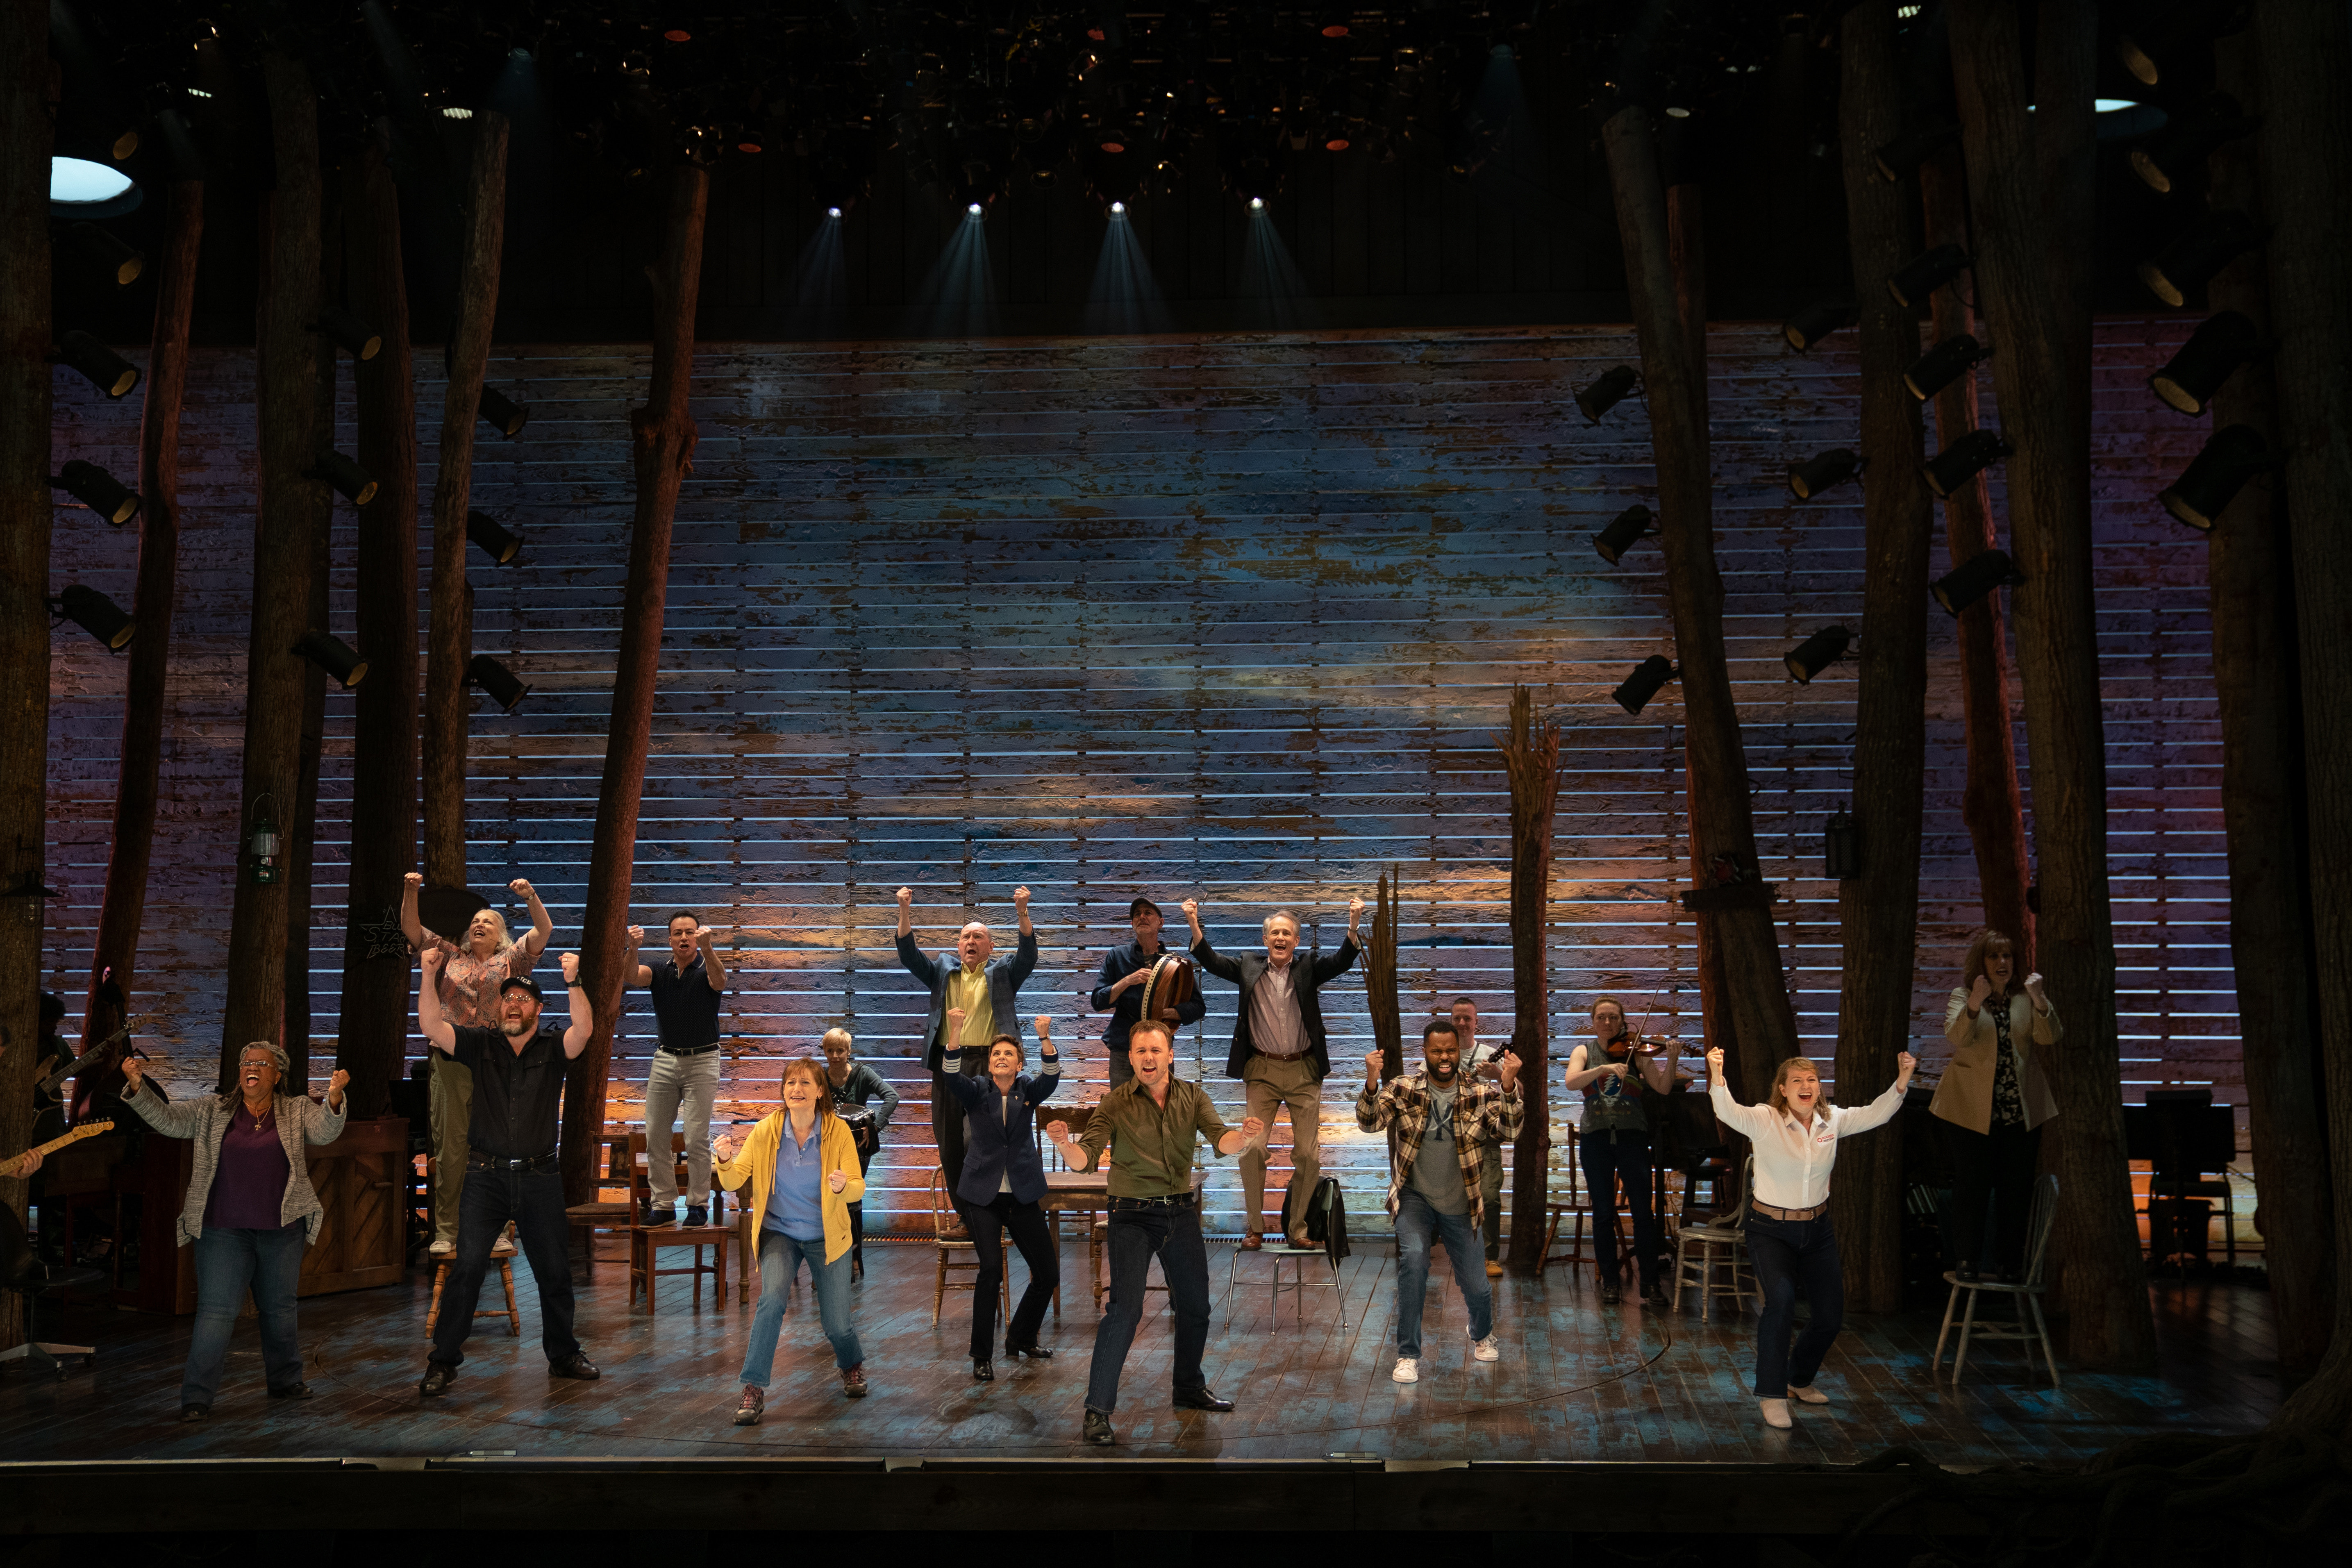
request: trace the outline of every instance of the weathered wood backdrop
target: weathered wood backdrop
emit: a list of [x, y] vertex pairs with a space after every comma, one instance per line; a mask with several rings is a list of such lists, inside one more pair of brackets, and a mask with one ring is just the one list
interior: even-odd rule
[[[1400, 867], [1406, 1022], [1466, 991], [1508, 1030], [1507, 799], [1491, 740], [1520, 680], [1567, 726], [1553, 901], [1556, 1038], [1606, 988], [1660, 1029], [1697, 1016], [1688, 922], [1671, 900], [1685, 865], [1675, 689], [1630, 720], [1608, 693], [1642, 656], [1671, 649], [1652, 544], [1608, 567], [1588, 539], [1625, 504], [1654, 498], [1639, 401], [1588, 428], [1568, 395], [1634, 351], [1624, 329], [712, 347], [697, 371], [702, 441], [680, 510], [663, 686], [638, 857], [636, 917], [650, 927], [681, 906], [726, 927], [736, 973], [724, 1112], [748, 1119], [772, 1103], [778, 1060], [839, 1022], [909, 1097], [870, 1207], [907, 1214], [931, 1166], [914, 1039], [922, 1001], [890, 953], [894, 888], [913, 882], [925, 941], [942, 945], [969, 909], [1010, 930], [1012, 888], [1033, 887], [1044, 958], [1024, 1000], [1055, 1016], [1091, 1099], [1104, 1068], [1084, 994], [1132, 895], [1204, 898], [1214, 939], [1242, 944], [1268, 909], [1293, 906], [1326, 949], [1382, 867]], [[2239, 1099], [2201, 541], [2152, 502], [2205, 432], [2155, 405], [2141, 379], [2186, 332], [2182, 321], [2113, 319], [2099, 328], [2098, 522], [2126, 1100], [2172, 1079]], [[529, 537], [511, 568], [474, 556], [478, 648], [509, 661], [536, 689], [519, 712], [477, 711], [472, 759], [475, 885], [529, 875], [576, 939], [630, 511], [625, 414], [646, 374], [637, 349], [504, 350], [491, 374], [535, 405], [521, 438], [479, 445], [474, 500]], [[1717, 328], [1711, 388], [1731, 644], [1768, 873], [1790, 895], [1780, 922], [1806, 1037], [1831, 1056], [1839, 962], [1834, 889], [1821, 879], [1821, 825], [1848, 791], [1853, 666], [1794, 687], [1780, 656], [1821, 624], [1859, 616], [1859, 488], [1791, 504], [1781, 466], [1854, 437], [1853, 368], [1838, 349], [1794, 358], [1768, 326]], [[181, 593], [157, 868], [141, 970], [146, 1046], [183, 1084], [212, 1077], [236, 816], [253, 448], [249, 353], [199, 353], [190, 378]], [[46, 984], [79, 1004], [104, 862], [123, 667], [70, 626], [58, 633]], [[1934, 621], [1923, 951], [1912, 1043], [1936, 1065], [1943, 1000], [1978, 912], [1959, 803], [1963, 772], [1950, 621]], [[352, 699], [332, 695], [317, 875], [316, 1017], [336, 1016]], [[1372, 1209], [1380, 1143], [1355, 1136], [1347, 1107], [1370, 1034], [1359, 981], [1338, 986], [1327, 1136], [1359, 1214]], [[137, 417], [61, 374], [58, 452], [133, 471]], [[57, 572], [129, 600], [134, 541], [70, 505], [58, 511]], [[1238, 1114], [1222, 1068], [1233, 995], [1213, 983], [1209, 1020], [1183, 1042], [1186, 1060]], [[615, 1106], [629, 1115], [653, 1037], [641, 995], [618, 1043]], [[351, 510], [338, 504], [336, 630], [352, 636]], [[420, 424], [438, 427], [438, 353], [421, 351]], [[1239, 1220], [1230, 1162], [1213, 1184], [1219, 1225]]]

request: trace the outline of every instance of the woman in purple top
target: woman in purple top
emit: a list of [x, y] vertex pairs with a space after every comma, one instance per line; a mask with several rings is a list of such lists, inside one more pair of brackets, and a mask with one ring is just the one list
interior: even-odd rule
[[194, 1245], [198, 1291], [196, 1321], [180, 1396], [184, 1422], [205, 1419], [216, 1394], [237, 1314], [249, 1289], [258, 1319], [268, 1394], [273, 1397], [307, 1398], [296, 1321], [296, 1298], [304, 1247], [315, 1239], [324, 1214], [307, 1173], [306, 1145], [331, 1143], [344, 1130], [346, 1072], [333, 1073], [323, 1107], [304, 1095], [278, 1091], [290, 1062], [277, 1045], [260, 1040], [243, 1047], [231, 1092], [169, 1102], [144, 1082], [142, 1063], [126, 1058], [124, 1103], [164, 1135], [191, 1139], [194, 1145], [192, 1173], [178, 1226], [180, 1245]]

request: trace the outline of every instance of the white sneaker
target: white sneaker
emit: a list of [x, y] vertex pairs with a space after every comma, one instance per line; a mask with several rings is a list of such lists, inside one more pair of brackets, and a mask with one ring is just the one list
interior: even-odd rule
[[1471, 1348], [1474, 1360], [1483, 1363], [1493, 1363], [1499, 1359], [1499, 1350], [1498, 1336], [1491, 1331], [1485, 1339], [1473, 1339]]
[[1401, 1384], [1413, 1384], [1419, 1381], [1419, 1357], [1399, 1357], [1391, 1373], [1392, 1381]]
[[454, 1242], [435, 1241], [428, 1247], [428, 1256], [435, 1258], [454, 1258]]

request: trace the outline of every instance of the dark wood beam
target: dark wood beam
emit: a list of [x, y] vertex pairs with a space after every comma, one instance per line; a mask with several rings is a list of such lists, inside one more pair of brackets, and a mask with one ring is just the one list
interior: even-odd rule
[[1525, 1278], [1539, 1277], [1549, 1218], [1549, 906], [1561, 731], [1557, 721], [1537, 721], [1533, 691], [1514, 687], [1507, 734], [1500, 742], [1510, 795], [1511, 842], [1509, 921], [1512, 949], [1514, 1025], [1510, 1048], [1520, 1061], [1517, 1081], [1523, 1102], [1522, 1136], [1513, 1144], [1508, 1268]]

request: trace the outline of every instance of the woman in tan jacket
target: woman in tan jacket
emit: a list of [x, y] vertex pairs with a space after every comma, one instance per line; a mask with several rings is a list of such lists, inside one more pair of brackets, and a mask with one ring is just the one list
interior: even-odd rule
[[[1968, 950], [1961, 986], [1951, 993], [1944, 1033], [1955, 1050], [1934, 1095], [1931, 1110], [1943, 1121], [1955, 1169], [1955, 1195], [1949, 1237], [1959, 1280], [1976, 1283], [1987, 1271], [2002, 1282], [2015, 1282], [2021, 1266], [2029, 1203], [2037, 1167], [2041, 1126], [2058, 1110], [2038, 1050], [2059, 1043], [2063, 1031], [2035, 973], [2015, 986], [2013, 943], [2007, 935], [1989, 929], [1979, 932]], [[1992, 1241], [1984, 1239], [1988, 1201], [1996, 1210]]]

